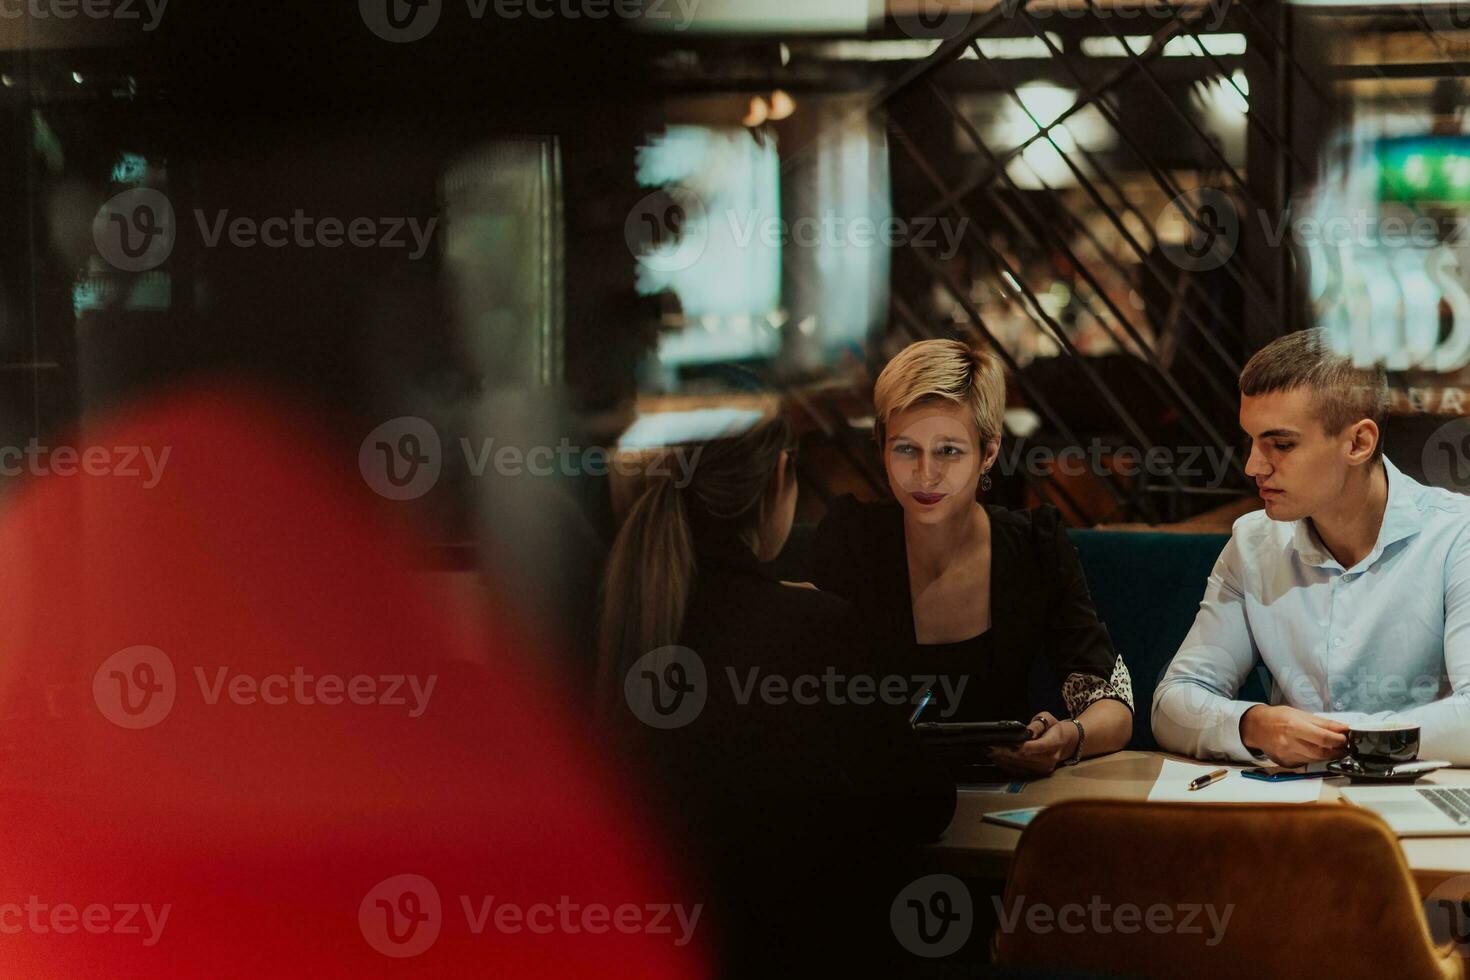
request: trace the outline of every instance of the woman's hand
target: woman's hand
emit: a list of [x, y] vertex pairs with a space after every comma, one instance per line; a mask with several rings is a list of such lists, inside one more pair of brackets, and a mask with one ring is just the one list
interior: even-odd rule
[[1022, 778], [1032, 778], [1050, 775], [1061, 761], [1070, 757], [1075, 752], [1078, 738], [1076, 727], [1070, 724], [1060, 724], [1056, 718], [1048, 712], [1039, 712], [1027, 726], [1031, 733], [1031, 739], [1015, 748], [997, 747], [990, 748], [990, 760], [1007, 775]]

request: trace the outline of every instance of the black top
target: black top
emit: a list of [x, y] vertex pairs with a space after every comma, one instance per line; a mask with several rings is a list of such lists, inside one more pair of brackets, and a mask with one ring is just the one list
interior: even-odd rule
[[[890, 669], [941, 678], [933, 703], [924, 718], [955, 721], [1006, 720], [1028, 721], [1040, 708], [1028, 696], [1028, 679], [1037, 658], [1046, 658], [1062, 687], [1072, 675], [1083, 675], [1067, 686], [1067, 703], [1074, 714], [1093, 699], [1118, 696], [1109, 687], [1117, 658], [1105, 628], [1098, 620], [1076, 552], [1054, 507], [1044, 506], [1032, 511], [986, 506], [992, 529], [990, 586], [991, 627], [979, 636], [956, 643], [921, 645], [916, 639], [902, 509], [894, 500], [863, 504], [847, 495], [835, 501], [817, 532], [814, 566], [815, 584], [849, 599], [859, 609]], [[944, 718], [933, 713], [951, 709], [942, 680], [948, 678], [950, 692], [965, 684], [957, 709]]]
[[[683, 728], [648, 731], [684, 842], [697, 842], [697, 853], [688, 855], [707, 869], [714, 886], [708, 925], [721, 939], [726, 975], [785, 976], [799, 962], [814, 968], [835, 958], [860, 961], [893, 948], [888, 919], [892, 898], [913, 874], [907, 868], [910, 846], [939, 838], [955, 812], [955, 791], [942, 766], [925, 753], [903, 715], [879, 703], [855, 704], [845, 679], [873, 673], [872, 656], [854, 609], [837, 595], [779, 584], [741, 542], [715, 525], [696, 525], [696, 583], [679, 643], [699, 656], [705, 670], [709, 698], [697, 717]], [[791, 696], [762, 697], [761, 684], [774, 675], [793, 685]]]

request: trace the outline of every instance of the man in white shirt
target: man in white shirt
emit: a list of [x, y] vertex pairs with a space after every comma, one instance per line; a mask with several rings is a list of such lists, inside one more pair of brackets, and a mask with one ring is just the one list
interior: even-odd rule
[[[1380, 433], [1388, 389], [1382, 370], [1361, 370], [1331, 350], [1320, 330], [1284, 336], [1254, 355], [1241, 374], [1240, 425], [1252, 441], [1246, 472], [1255, 480], [1265, 508], [1240, 518], [1210, 577], [1196, 621], [1155, 692], [1151, 719], [1156, 740], [1166, 750], [1202, 758], [1296, 766], [1342, 756], [1349, 724], [1403, 722], [1421, 727], [1421, 756], [1470, 766], [1470, 498], [1415, 482], [1381, 455]], [[1237, 700], [1241, 687], [1258, 663], [1270, 673], [1270, 704]]]

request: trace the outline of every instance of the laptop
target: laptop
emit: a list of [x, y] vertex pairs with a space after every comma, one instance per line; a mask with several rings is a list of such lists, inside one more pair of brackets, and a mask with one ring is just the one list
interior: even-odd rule
[[1347, 786], [1340, 790], [1342, 797], [1351, 803], [1372, 811], [1381, 816], [1398, 837], [1444, 836], [1470, 836], [1470, 786], [1376, 787]]

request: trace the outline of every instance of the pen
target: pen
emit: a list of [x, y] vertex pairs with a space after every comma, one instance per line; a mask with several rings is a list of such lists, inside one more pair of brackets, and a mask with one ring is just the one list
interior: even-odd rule
[[1219, 769], [1212, 772], [1194, 779], [1189, 783], [1188, 790], [1193, 791], [1198, 790], [1208, 786], [1224, 778], [1228, 773], [1228, 769]]

